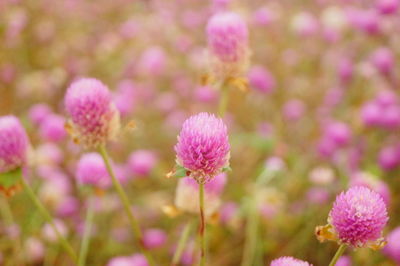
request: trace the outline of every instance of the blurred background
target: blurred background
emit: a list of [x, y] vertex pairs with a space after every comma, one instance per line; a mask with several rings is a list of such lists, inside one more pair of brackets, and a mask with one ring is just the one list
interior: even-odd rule
[[[71, 141], [64, 129], [66, 118], [63, 102], [65, 91], [71, 82], [80, 77], [94, 77], [108, 85], [122, 117], [123, 130], [116, 142], [110, 144], [110, 153], [122, 176], [126, 178], [125, 188], [144, 230], [153, 230], [156, 244], [150, 248], [160, 265], [169, 265], [181, 232], [188, 220], [198, 221], [196, 215], [185, 213], [175, 216], [165, 212], [165, 207], [173, 205], [178, 180], [164, 178], [175, 164], [174, 145], [183, 121], [191, 115], [203, 111], [216, 113], [220, 95], [217, 86], [201, 84], [201, 77], [207, 72], [205, 27], [212, 14], [226, 10], [238, 12], [249, 25], [251, 60], [247, 74], [250, 89], [245, 92], [231, 88], [225, 120], [229, 129], [231, 148], [231, 166], [224, 192], [220, 195], [221, 205], [208, 228], [209, 265], [238, 265], [249, 255], [250, 265], [268, 265], [273, 258], [288, 255], [307, 260], [315, 265], [327, 265], [337, 249], [337, 243], [319, 243], [314, 234], [315, 226], [326, 224], [329, 211], [337, 193], [355, 184], [367, 186], [381, 194], [387, 204], [390, 218], [384, 234], [389, 235], [399, 224], [399, 191], [400, 139], [399, 67], [397, 61], [400, 51], [398, 0], [267, 0], [263, 1], [215, 0], [112, 0], [0, 0], [0, 115], [14, 114], [22, 120], [31, 140], [34, 157], [28, 175], [39, 197], [64, 226], [69, 239], [75, 247], [79, 246], [85, 214], [85, 194], [77, 184], [75, 174], [77, 162], [84, 152]], [[59, 246], [46, 232], [44, 220], [34, 210], [25, 194], [21, 192], [10, 198], [2, 198], [1, 214], [5, 217], [12, 211], [15, 221], [1, 219], [0, 249], [3, 265], [20, 265], [16, 257], [23, 256], [26, 265], [71, 265]], [[124, 214], [113, 190], [109, 189], [96, 199], [95, 224], [86, 265], [105, 265], [114, 257], [132, 255], [137, 251]], [[345, 252], [352, 265], [400, 265], [400, 246], [396, 252], [363, 249]], [[196, 229], [192, 229], [180, 265], [197, 264]], [[388, 244], [400, 243], [398, 238]]]

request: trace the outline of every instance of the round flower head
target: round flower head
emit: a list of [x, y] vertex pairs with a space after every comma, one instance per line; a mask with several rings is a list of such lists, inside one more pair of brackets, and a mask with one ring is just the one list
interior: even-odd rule
[[347, 244], [356, 247], [361, 247], [368, 246], [372, 248], [379, 248], [383, 242], [381, 238], [382, 234], [382, 231], [388, 220], [386, 206], [381, 196], [368, 188], [359, 186], [355, 186], [337, 196], [336, 200], [331, 211], [330, 212], [328, 222], [332, 227], [338, 238], [340, 243]]
[[24, 165], [26, 161], [27, 157], [27, 153], [29, 144], [28, 138], [25, 130], [16, 117], [10, 115], [6, 116], [0, 117], [0, 173], [4, 173], [15, 169]]
[[208, 48], [210, 55], [211, 66], [214, 74], [217, 76], [225, 78], [230, 77], [235, 77], [241, 75], [246, 67], [247, 67], [249, 54], [248, 47], [248, 29], [246, 23], [238, 14], [231, 12], [222, 12], [214, 15], [208, 22], [206, 31], [207, 35]]
[[97, 153], [89, 153], [82, 156], [78, 163], [77, 167], [76, 176], [79, 182], [84, 185], [92, 185], [103, 188], [111, 185], [111, 181], [102, 157]]
[[292, 257], [284, 256], [286, 257], [281, 257], [272, 261], [270, 265], [271, 266], [311, 266], [313, 265], [307, 262]]
[[229, 166], [230, 150], [228, 139], [227, 129], [222, 119], [218, 118], [211, 114], [205, 113], [201, 113], [191, 117], [184, 122], [182, 129], [178, 138], [178, 142], [175, 147], [175, 150], [177, 154], [177, 163], [189, 171], [191, 177], [195, 178], [198, 183], [205, 183], [221, 172], [224, 168]]
[[65, 98], [65, 103], [66, 109], [71, 117], [72, 123], [69, 124], [69, 130], [75, 141], [83, 145], [88, 148], [95, 148], [103, 144], [108, 140], [114, 138], [119, 129], [119, 114], [112, 101], [112, 96], [106, 86], [98, 80], [91, 78], [84, 78], [72, 83], [68, 89]]

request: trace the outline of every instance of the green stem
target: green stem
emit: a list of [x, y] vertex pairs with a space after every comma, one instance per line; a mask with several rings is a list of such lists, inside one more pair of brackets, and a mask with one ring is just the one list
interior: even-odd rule
[[93, 220], [94, 214], [94, 203], [92, 198], [88, 198], [88, 207], [86, 215], [84, 233], [80, 249], [79, 257], [78, 262], [78, 266], [84, 266], [85, 264], [86, 259], [90, 241], [90, 237], [92, 229]]
[[329, 266], [335, 266], [337, 261], [341, 257], [344, 252], [346, 248], [346, 245], [342, 244], [337, 251], [330, 263]]
[[199, 198], [200, 218], [200, 228], [199, 232], [200, 242], [200, 266], [204, 266], [205, 264], [205, 229], [206, 231], [205, 224], [204, 205], [204, 183], [200, 183], [199, 186]]
[[105, 163], [108, 172], [111, 177], [113, 185], [117, 192], [123, 204], [124, 209], [128, 217], [130, 224], [131, 228], [135, 235], [141, 252], [145, 255], [148, 261], [149, 265], [154, 265], [152, 258], [144, 246], [143, 241], [142, 233], [138, 222], [134, 216], [131, 210], [131, 205], [127, 196], [118, 180], [115, 175], [111, 165], [107, 151], [103, 144], [99, 149], [99, 153], [100, 153]]
[[256, 207], [258, 202], [253, 198], [249, 198], [247, 203], [248, 219], [246, 225], [246, 229], [245, 244], [242, 262], [241, 265], [244, 266], [249, 266], [253, 265], [254, 260], [256, 252], [257, 243], [258, 237], [258, 227], [259, 221]]
[[180, 236], [179, 242], [174, 254], [171, 266], [175, 266], [178, 265], [182, 255], [191, 230], [192, 225], [193, 224], [189, 221], [185, 226]]
[[44, 206], [36, 196], [32, 189], [29, 185], [25, 180], [26, 179], [22, 178], [22, 184], [29, 197], [30, 197], [34, 204], [42, 215], [50, 225], [52, 227], [58, 238], [58, 239], [65, 250], [71, 258], [76, 264], [77, 261], [77, 256], [74, 250], [64, 237], [61, 234], [55, 225], [51, 216]]
[[221, 87], [220, 92], [220, 97], [218, 109], [218, 114], [220, 117], [224, 117], [227, 108], [228, 102], [229, 94], [228, 86], [225, 85], [225, 81], [224, 83]]

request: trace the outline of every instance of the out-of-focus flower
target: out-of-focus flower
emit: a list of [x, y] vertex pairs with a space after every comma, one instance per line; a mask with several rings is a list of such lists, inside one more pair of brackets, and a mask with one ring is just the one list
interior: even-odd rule
[[43, 244], [39, 239], [32, 237], [31, 237], [26, 240], [24, 244], [24, 248], [25, 258], [26, 258], [32, 263], [36, 263], [40, 262], [43, 258], [45, 253], [45, 249]]
[[69, 128], [70, 133], [75, 141], [88, 148], [95, 148], [106, 143], [107, 140], [115, 139], [120, 127], [120, 120], [118, 112], [112, 101], [111, 95], [107, 87], [98, 80], [91, 78], [84, 78], [72, 83], [68, 89], [65, 98], [65, 107], [71, 118], [71, 122]]
[[391, 196], [390, 194], [390, 190], [388, 186], [384, 181], [380, 180], [375, 176], [367, 172], [357, 172], [351, 176], [350, 186], [364, 186], [369, 188], [380, 194], [386, 205], [389, 205]]
[[145, 50], [140, 59], [138, 65], [139, 71], [147, 75], [156, 76], [162, 75], [165, 70], [166, 66], [166, 56], [162, 48], [160, 47], [151, 47], [146, 50]]
[[325, 128], [325, 137], [331, 140], [338, 146], [343, 146], [348, 145], [351, 139], [351, 132], [349, 127], [345, 123], [341, 122], [330, 122]]
[[376, 2], [376, 7], [379, 11], [381, 14], [388, 15], [396, 13], [400, 4], [399, 0], [379, 0], [377, 1]]
[[207, 103], [211, 103], [215, 102], [218, 98], [218, 95], [216, 90], [209, 86], [201, 86], [197, 87], [194, 93], [196, 99], [200, 102]]
[[311, 266], [313, 265], [305, 261], [297, 259], [292, 257], [284, 256], [285, 257], [281, 257], [272, 261], [271, 262], [270, 266]]
[[52, 113], [51, 108], [46, 104], [41, 103], [33, 106], [29, 109], [29, 117], [33, 124], [37, 125], [41, 124], [44, 119], [49, 115]]
[[152, 151], [148, 150], [138, 150], [133, 152], [132, 152], [130, 156], [129, 155], [128, 164], [129, 170], [135, 175], [141, 177], [148, 176], [154, 168], [157, 163], [158, 159], [156, 154]]
[[[48, 224], [45, 224], [42, 230], [42, 235], [44, 239], [51, 243], [54, 243], [58, 241], [58, 238], [56, 233], [51, 225], [47, 223]], [[68, 233], [68, 229], [66, 226], [62, 221], [63, 220], [55, 219], [53, 222], [59, 233], [65, 238]]]
[[389, 218], [388, 218], [386, 206], [381, 196], [377, 193], [366, 187], [359, 186], [355, 186], [338, 195], [332, 208], [329, 214], [328, 225], [324, 226], [320, 226], [316, 228], [316, 234], [319, 241], [332, 240], [336, 241], [340, 244], [346, 244], [356, 248], [365, 247], [369, 247], [373, 249], [377, 249], [382, 248], [385, 242], [382, 237], [382, 231], [386, 224]]
[[350, 58], [346, 57], [344, 57], [338, 62], [337, 71], [340, 79], [343, 83], [347, 83], [348, 82], [352, 79], [354, 72], [354, 66], [353, 62]]
[[107, 266], [148, 266], [148, 263], [144, 255], [140, 254], [135, 254], [131, 256], [123, 256], [112, 258], [107, 264]]
[[336, 263], [335, 266], [351, 266], [352, 264], [351, 262], [351, 258], [348, 256], [341, 256]]
[[76, 177], [79, 183], [83, 185], [92, 185], [99, 188], [106, 188], [111, 186], [111, 179], [109, 175], [103, 160], [99, 153], [87, 153], [82, 156], [79, 161], [77, 167], [76, 173]]
[[143, 242], [146, 248], [151, 249], [157, 248], [163, 246], [165, 243], [167, 239], [167, 235], [166, 234], [163, 230], [159, 229], [149, 229], [145, 231], [143, 237]]
[[299, 35], [299, 36], [306, 37], [313, 35], [317, 33], [319, 29], [319, 23], [317, 19], [311, 14], [307, 12], [302, 12], [295, 14], [295, 15], [292, 19], [291, 23], [291, 27], [295, 33]]
[[[193, 178], [187, 177], [180, 179], [176, 190], [175, 199], [175, 206], [180, 210], [196, 214], [199, 212], [199, 200], [198, 202], [199, 186], [198, 184]], [[222, 192], [226, 182], [226, 173], [221, 173], [207, 183], [205, 185], [205, 192], [204, 201], [205, 207], [204, 209], [206, 217], [209, 217], [216, 213], [221, 204], [220, 195]]]
[[400, 263], [400, 227], [397, 227], [389, 233], [386, 239], [387, 241], [387, 245], [384, 247], [383, 252], [388, 256], [393, 259], [396, 263]]
[[310, 181], [318, 185], [326, 185], [330, 184], [334, 181], [335, 177], [335, 175], [332, 169], [327, 167], [316, 167], [310, 172], [309, 177]]
[[63, 140], [67, 134], [65, 130], [65, 122], [64, 118], [58, 115], [52, 114], [47, 116], [46, 116], [40, 125], [39, 131], [41, 136], [44, 140], [49, 141], [57, 142]]
[[378, 162], [380, 167], [385, 170], [392, 170], [399, 166], [400, 164], [400, 152], [399, 148], [395, 145], [396, 146], [389, 146], [383, 147], [380, 151], [378, 155]]
[[206, 32], [207, 30], [207, 38], [211, 71], [212, 75], [219, 79], [224, 80], [227, 78], [241, 77], [247, 67], [249, 58], [248, 37], [248, 31], [247, 26], [243, 19], [238, 14], [231, 12], [222, 12], [214, 15], [208, 22]]
[[21, 167], [26, 163], [29, 141], [25, 130], [18, 119], [13, 116], [9, 115], [0, 117], [0, 173], [4, 173]]
[[296, 121], [300, 119], [303, 115], [305, 111], [305, 105], [301, 100], [295, 99], [293, 99], [286, 102], [283, 108], [283, 113], [286, 119], [293, 121]]
[[380, 47], [373, 52], [371, 56], [371, 62], [379, 72], [383, 74], [387, 74], [391, 72], [393, 70], [395, 63], [395, 58], [392, 51], [389, 48], [385, 47]]
[[253, 13], [253, 20], [254, 24], [261, 26], [266, 26], [268, 25], [276, 19], [276, 13], [269, 8], [267, 7], [262, 7], [258, 9]]
[[263, 67], [261, 66], [254, 66], [249, 70], [248, 77], [249, 83], [251, 88], [253, 88], [257, 91], [261, 92], [262, 93], [270, 93], [275, 88], [276, 84], [275, 80], [271, 73]]
[[222, 171], [224, 168], [229, 166], [230, 150], [228, 139], [227, 129], [222, 119], [218, 118], [211, 114], [205, 113], [201, 113], [190, 117], [184, 122], [182, 129], [178, 137], [178, 142], [175, 147], [175, 149], [177, 156], [177, 164], [185, 168], [196, 181], [200, 183], [206, 183]]

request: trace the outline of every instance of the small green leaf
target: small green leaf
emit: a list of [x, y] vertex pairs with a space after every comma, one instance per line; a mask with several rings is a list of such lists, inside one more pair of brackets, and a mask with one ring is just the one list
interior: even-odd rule
[[225, 167], [222, 169], [222, 172], [228, 172], [232, 171], [232, 168], [229, 166]]
[[22, 176], [22, 170], [21, 168], [17, 168], [17, 169], [4, 173], [0, 174], [0, 186], [2, 186], [6, 188], [9, 188], [13, 186], [19, 182], [21, 180]]
[[183, 167], [179, 165], [176, 165], [175, 170], [176, 168], [174, 175], [172, 176], [180, 178], [188, 176], [188, 174], [190, 171]]

